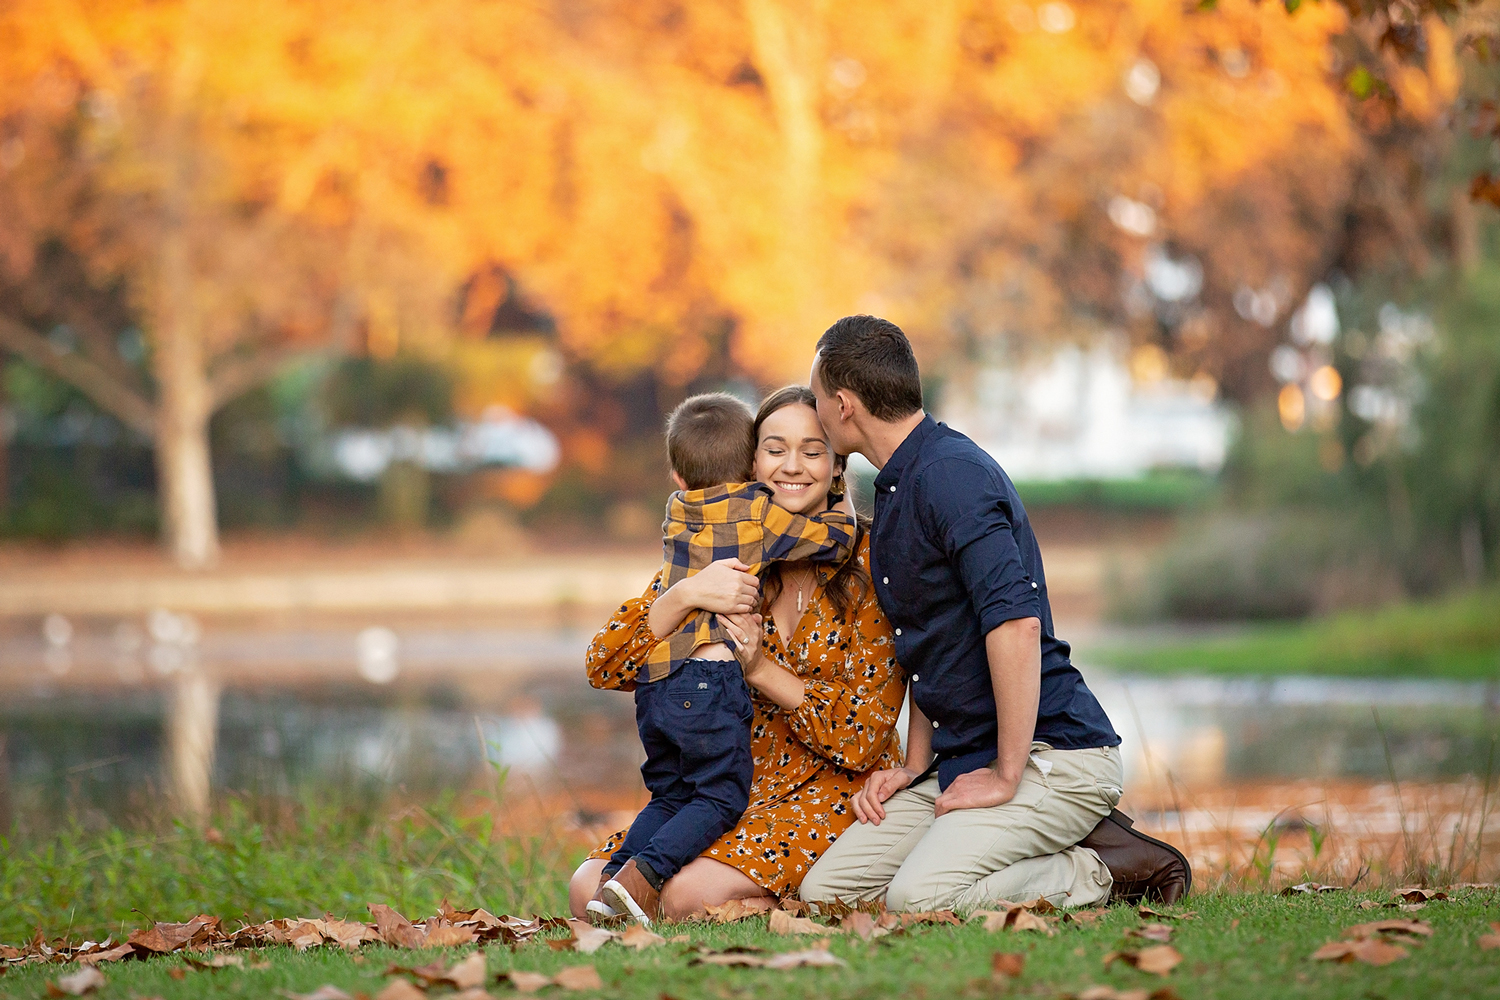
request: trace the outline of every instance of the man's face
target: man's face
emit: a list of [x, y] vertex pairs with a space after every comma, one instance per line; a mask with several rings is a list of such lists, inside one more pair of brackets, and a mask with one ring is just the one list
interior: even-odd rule
[[839, 418], [839, 402], [836, 396], [826, 392], [820, 375], [818, 357], [815, 355], [808, 382], [817, 401], [816, 411], [834, 453], [846, 456], [851, 453], [852, 445]]

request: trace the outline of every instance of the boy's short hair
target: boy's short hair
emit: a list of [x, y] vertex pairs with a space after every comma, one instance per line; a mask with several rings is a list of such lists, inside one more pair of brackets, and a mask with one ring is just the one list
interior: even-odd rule
[[854, 315], [837, 320], [822, 336], [816, 346], [818, 354], [818, 376], [826, 393], [847, 389], [859, 398], [872, 417], [889, 423], [924, 409], [919, 369], [910, 343], [901, 329], [889, 321], [869, 315]]
[[754, 414], [745, 402], [727, 393], [717, 392], [692, 396], [676, 407], [667, 419], [666, 440], [670, 466], [691, 490], [704, 489], [727, 483], [750, 481], [753, 477], [754, 444], [753, 431]]

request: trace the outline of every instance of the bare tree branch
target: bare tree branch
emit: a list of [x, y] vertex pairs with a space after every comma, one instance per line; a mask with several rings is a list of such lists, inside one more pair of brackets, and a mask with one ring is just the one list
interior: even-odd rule
[[281, 347], [268, 349], [258, 354], [224, 360], [215, 365], [209, 380], [212, 408], [215, 410], [275, 376], [291, 361], [321, 352], [307, 348]]
[[0, 316], [0, 347], [16, 354], [70, 383], [88, 396], [92, 401], [127, 425], [154, 440], [156, 433], [156, 415], [154, 406], [138, 393], [119, 383], [97, 363], [75, 351], [60, 352], [42, 335], [9, 317]]

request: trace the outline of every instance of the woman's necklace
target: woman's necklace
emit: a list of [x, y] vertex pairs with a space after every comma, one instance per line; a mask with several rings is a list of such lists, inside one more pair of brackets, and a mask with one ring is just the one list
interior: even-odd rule
[[804, 594], [804, 587], [812, 582], [812, 570], [798, 571], [797, 578], [797, 597], [796, 608], [799, 616], [805, 613]]

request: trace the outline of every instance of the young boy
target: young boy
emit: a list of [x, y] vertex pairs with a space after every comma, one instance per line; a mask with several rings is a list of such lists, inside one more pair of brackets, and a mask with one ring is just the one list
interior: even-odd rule
[[[652, 797], [603, 871], [600, 886], [586, 908], [593, 919], [627, 915], [646, 925], [659, 916], [662, 885], [736, 824], [747, 805], [752, 773], [750, 742], [751, 697], [731, 641], [713, 613], [698, 610], [648, 654], [635, 684], [636, 718], [647, 759], [640, 770]], [[753, 481], [753, 416], [745, 403], [725, 393], [696, 395], [682, 403], [668, 419], [666, 438], [673, 479], [681, 491], [669, 498], [664, 526], [663, 591], [720, 559], [736, 557], [757, 574], [768, 562], [806, 560], [837, 564], [851, 556], [855, 520], [843, 511], [826, 511], [810, 517], [793, 514], [771, 503], [771, 489]]]

